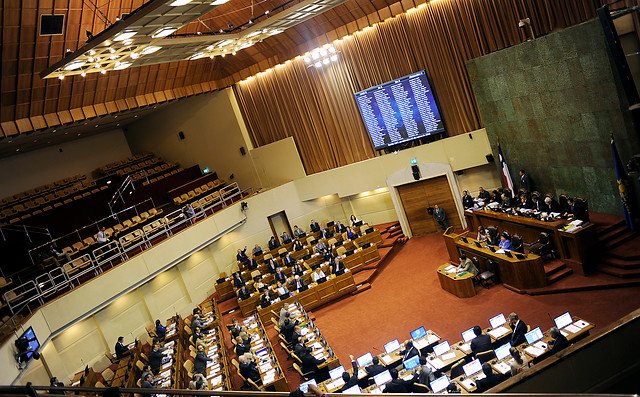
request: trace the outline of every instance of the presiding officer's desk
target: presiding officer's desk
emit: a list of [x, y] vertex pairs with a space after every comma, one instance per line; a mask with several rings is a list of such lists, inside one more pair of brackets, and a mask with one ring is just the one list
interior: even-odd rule
[[483, 247], [477, 247], [473, 238], [467, 238], [468, 242], [466, 243], [460, 238], [463, 234], [456, 234], [449, 229], [443, 235], [451, 261], [456, 263], [459, 259], [460, 253], [464, 252], [468, 257], [476, 256], [481, 262], [490, 259], [495, 261], [498, 266], [498, 271], [501, 281], [505, 284], [517, 290], [522, 290], [543, 287], [547, 285], [547, 281], [543, 265], [542, 258], [529, 252], [524, 259], [518, 259], [513, 251], [511, 257], [493, 252], [487, 248]]
[[511, 234], [517, 234], [521, 236], [524, 242], [531, 243], [538, 241], [541, 232], [546, 232], [550, 235], [551, 239], [561, 258], [578, 274], [585, 275], [592, 271], [596, 259], [595, 254], [595, 225], [586, 222], [580, 227], [568, 233], [564, 227], [569, 224], [569, 220], [560, 218], [547, 221], [525, 216], [502, 212], [480, 209], [468, 210], [464, 212], [467, 224], [474, 236], [479, 226], [496, 226], [499, 231], [507, 231]]

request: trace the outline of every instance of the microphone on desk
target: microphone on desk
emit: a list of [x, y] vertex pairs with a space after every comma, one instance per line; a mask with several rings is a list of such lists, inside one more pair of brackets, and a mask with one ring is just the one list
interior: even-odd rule
[[550, 313], [547, 312], [547, 314], [549, 318], [550, 319], [552, 324], [555, 325], [555, 324], [551, 316], [550, 317]]

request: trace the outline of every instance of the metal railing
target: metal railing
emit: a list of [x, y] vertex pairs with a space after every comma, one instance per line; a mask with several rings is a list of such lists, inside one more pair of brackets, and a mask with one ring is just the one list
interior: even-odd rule
[[194, 211], [190, 216], [184, 208], [178, 209], [151, 223], [131, 231], [118, 239], [97, 247], [92, 252], [73, 259], [50, 271], [23, 283], [3, 294], [4, 299], [12, 314], [25, 305], [31, 306], [36, 305], [41, 306], [49, 299], [56, 296], [60, 293], [79, 286], [86, 281], [100, 275], [105, 270], [125, 262], [133, 256], [148, 249], [170, 237], [176, 232], [186, 228], [205, 218], [213, 215], [217, 207], [225, 208], [251, 192], [251, 188], [243, 191], [235, 183], [221, 189], [194, 202]]
[[0, 226], [0, 237], [6, 242], [6, 237], [5, 233], [12, 232], [17, 232], [25, 235], [30, 243], [34, 242], [31, 235], [42, 235], [46, 236], [51, 240], [51, 234], [48, 228], [39, 227], [26, 225], [18, 225], [4, 224]]

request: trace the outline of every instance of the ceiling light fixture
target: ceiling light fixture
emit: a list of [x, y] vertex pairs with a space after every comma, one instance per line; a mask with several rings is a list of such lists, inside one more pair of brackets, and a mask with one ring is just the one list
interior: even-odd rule
[[[115, 67], [114, 66], [114, 70], [122, 70], [127, 68], [131, 66], [133, 64], [130, 62], [122, 62], [118, 64], [117, 63]], [[106, 72], [106, 71], [107, 70], [103, 71]]]
[[126, 30], [116, 35], [113, 39], [113, 41], [124, 41], [129, 39], [137, 34], [135, 31], [130, 30]]
[[176, 0], [169, 4], [169, 5], [173, 7], [182, 6], [190, 3], [193, 0]]
[[78, 69], [85, 65], [86, 63], [85, 61], [77, 60], [67, 64], [63, 69], [69, 71]]
[[215, 0], [210, 4], [213, 5], [221, 5], [226, 3], [230, 0]]
[[163, 47], [157, 46], [148, 46], [141, 50], [141, 54], [143, 55], [147, 55], [158, 51]]
[[153, 33], [151, 37], [154, 38], [161, 38], [166, 37], [172, 34], [176, 31], [177, 31], [177, 28], [171, 27], [164, 27], [157, 30]]
[[59, 75], [58, 78], [60, 80], [64, 80], [65, 76], [63, 75]]
[[130, 54], [130, 58], [133, 59], [138, 59], [140, 56], [140, 54], [133, 52], [131, 53]]

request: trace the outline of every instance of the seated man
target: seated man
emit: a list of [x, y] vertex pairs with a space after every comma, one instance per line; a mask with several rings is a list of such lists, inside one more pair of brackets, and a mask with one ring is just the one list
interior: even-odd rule
[[462, 201], [464, 209], [468, 209], [474, 207], [474, 202], [473, 198], [467, 190], [466, 190], [464, 191], [463, 192]]
[[329, 230], [328, 228], [324, 228], [321, 234], [322, 238], [327, 239], [333, 237], [334, 233]]
[[243, 285], [238, 291], [238, 298], [241, 300], [245, 300], [251, 297], [251, 293], [249, 289], [246, 285]]
[[272, 236], [269, 241], [268, 244], [269, 250], [273, 250], [279, 247], [280, 246], [280, 242], [277, 240], [275, 236]]
[[417, 348], [413, 346], [413, 341], [411, 340], [407, 340], [404, 344], [404, 349], [400, 351], [400, 355], [402, 356], [402, 362], [406, 361], [414, 356], [419, 355], [419, 352]]
[[335, 275], [339, 275], [343, 274], [346, 270], [346, 268], [344, 264], [337, 255], [331, 264], [330, 269], [331, 267], [331, 273]]
[[304, 237], [306, 234], [305, 232], [296, 225], [294, 225], [293, 236], [296, 238]]
[[484, 201], [485, 205], [490, 199], [490, 193], [487, 191], [482, 188], [484, 187], [479, 187], [478, 199]]
[[474, 356], [480, 352], [484, 352], [492, 350], [491, 338], [488, 334], [483, 334], [480, 326], [477, 325], [473, 327], [473, 331], [476, 336], [471, 340], [470, 347], [472, 351]]
[[261, 247], [257, 244], [256, 244], [253, 250], [253, 254], [254, 256], [258, 256], [262, 255], [263, 251]]
[[415, 375], [411, 380], [407, 381], [398, 377], [398, 372], [395, 368], [390, 370], [392, 380], [386, 384], [383, 393], [410, 393], [412, 389], [412, 386], [415, 382], [417, 377]]
[[315, 249], [316, 252], [324, 255], [324, 254], [327, 250], [325, 243], [321, 240], [316, 244]]
[[[301, 363], [301, 368], [303, 373], [311, 373], [313, 377], [317, 381], [321, 381], [329, 377], [327, 376], [322, 376], [318, 373], [320, 372], [318, 366], [325, 363], [326, 359], [318, 359], [311, 355], [308, 350], [303, 350], [301, 356], [299, 356]], [[328, 371], [325, 367], [325, 371], [328, 376]]]
[[303, 278], [296, 274], [291, 280], [290, 283], [290, 289], [294, 290], [299, 291], [306, 289], [307, 286]]
[[548, 212], [551, 212], [556, 213], [561, 212], [560, 206], [558, 202], [552, 197], [549, 195], [547, 195], [544, 200], [544, 202], [548, 209]]
[[246, 262], [246, 267], [247, 265], [248, 270], [256, 270], [258, 267], [259, 266], [257, 260], [253, 256], [248, 262]]
[[286, 273], [284, 271], [281, 267], [279, 267], [275, 275], [275, 280], [279, 283], [286, 283], [287, 279]]
[[570, 344], [566, 337], [555, 327], [550, 328], [550, 336], [554, 339], [548, 343], [553, 346], [550, 350], [550, 353], [553, 354], [557, 353], [569, 346]]
[[386, 367], [382, 365], [379, 364], [379, 357], [374, 355], [371, 365], [365, 367], [365, 370], [369, 376], [373, 377], [374, 376], [385, 371]]
[[284, 258], [283, 261], [285, 267], [289, 267], [293, 266], [296, 262], [296, 261], [292, 256], [291, 252], [288, 252]]
[[294, 331], [296, 323], [292, 322], [290, 318], [285, 318], [282, 327], [280, 327], [280, 332], [287, 342], [290, 343], [294, 334]]
[[260, 298], [260, 306], [263, 308], [265, 308], [272, 304], [272, 300], [270, 295], [269, 290], [265, 290], [267, 291], [263, 292]]
[[282, 243], [285, 244], [291, 243], [292, 240], [288, 233], [285, 231], [284, 231], [281, 236]]
[[346, 232], [346, 228], [340, 221], [336, 221], [334, 227], [335, 233], [339, 233], [340, 234]]
[[488, 390], [497, 385], [507, 378], [503, 375], [494, 373], [490, 364], [485, 362], [482, 366], [482, 370], [485, 375], [485, 378], [476, 381], [477, 392], [482, 393]]
[[312, 233], [320, 231], [320, 226], [317, 222], [312, 219], [310, 223], [310, 229]]
[[245, 285], [245, 282], [241, 276], [240, 272], [234, 272], [232, 275], [234, 287], [238, 289]]
[[253, 357], [250, 353], [246, 353], [239, 357], [239, 362], [240, 374], [246, 379], [250, 379], [257, 383], [261, 382], [260, 372], [258, 371], [257, 364], [253, 361]]
[[475, 265], [472, 260], [470, 260], [464, 253], [460, 255], [460, 264], [457, 269], [458, 272], [466, 272], [471, 273], [475, 276], [474, 277], [478, 275], [479, 274], [479, 270], [478, 269]]

